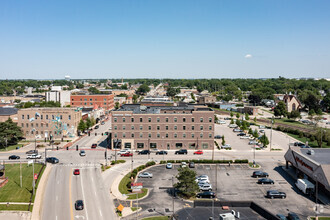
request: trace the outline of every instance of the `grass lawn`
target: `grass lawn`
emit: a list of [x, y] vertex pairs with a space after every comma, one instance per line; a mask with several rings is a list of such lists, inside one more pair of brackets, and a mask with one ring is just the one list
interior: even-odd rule
[[308, 125], [306, 125], [298, 121], [293, 120], [291, 119], [283, 118], [279, 119], [277, 118], [273, 121], [275, 121], [275, 125], [276, 123], [277, 122], [288, 125], [292, 125], [303, 128], [311, 129], [312, 127]]
[[17, 145], [12, 145], [7, 147], [7, 149], [7, 150], [6, 149], [6, 148], [1, 148], [0, 151], [4, 151], [8, 151], [15, 150], [17, 148], [15, 147], [20, 147], [20, 148], [24, 146], [23, 144], [15, 144]]
[[[8, 183], [4, 187], [0, 188], [0, 202], [29, 202], [32, 192], [32, 181], [33, 177], [32, 164], [28, 168], [27, 164], [22, 164], [22, 189], [20, 186], [20, 164], [5, 164], [5, 176], [9, 178]], [[42, 166], [41, 164], [34, 164], [35, 173], [39, 173]], [[42, 173], [41, 173], [36, 184], [36, 188], [39, 181], [41, 179]]]
[[[131, 192], [129, 188], [127, 188], [127, 185], [130, 181], [130, 177], [129, 179], [130, 173], [125, 176], [124, 176], [119, 185], [118, 188], [120, 192], [120, 193], [124, 194], [128, 196], [127, 199], [136, 199], [136, 194], [130, 195], [129, 195]], [[143, 188], [141, 193], [138, 194], [138, 198], [142, 198], [143, 197], [147, 194], [148, 190], [149, 189]]]
[[155, 217], [150, 217], [144, 218], [141, 220], [167, 220], [171, 218], [168, 216], [157, 216]]
[[[24, 211], [28, 211], [28, 205], [9, 205], [7, 208], [7, 205], [3, 205], [1, 203], [0, 207], [0, 210], [15, 210]], [[31, 209], [32, 211], [32, 207], [31, 205]]]
[[[319, 220], [330, 220], [330, 217], [318, 217]], [[311, 217], [311, 220], [315, 220], [316, 218], [315, 217]]]
[[[308, 141], [308, 145], [313, 148], [318, 148], [318, 146], [317, 141], [310, 142], [312, 141], [308, 140], [310, 139], [305, 137], [300, 138], [299, 135], [289, 134], [291, 133], [285, 133], [288, 135], [298, 140], [303, 143], [307, 143], [305, 142]], [[329, 145], [328, 147], [326, 142], [323, 142], [322, 145], [323, 148], [328, 148], [330, 147]]]

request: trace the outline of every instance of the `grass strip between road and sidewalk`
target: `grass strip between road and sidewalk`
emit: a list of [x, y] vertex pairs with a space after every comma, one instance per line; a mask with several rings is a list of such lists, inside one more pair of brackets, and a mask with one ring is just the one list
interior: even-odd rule
[[141, 220], [167, 220], [171, 218], [168, 216], [154, 216], [156, 217], [150, 217], [144, 218]]
[[17, 147], [21, 148], [21, 147], [25, 146], [22, 144], [18, 144], [14, 145], [11, 145], [6, 148], [0, 148], [1, 153], [3, 150], [4, 152], [9, 151], [16, 150]]
[[0, 206], [0, 210], [8, 210], [23, 211], [28, 211], [28, 209], [29, 205], [23, 205], [11, 204], [7, 206], [8, 205], [1, 204]]
[[[125, 175], [120, 182], [118, 188], [121, 194], [124, 194], [128, 196], [127, 199], [136, 199], [136, 194], [134, 194], [130, 195], [131, 192], [129, 188], [127, 187], [128, 185], [131, 181], [130, 177], [130, 173], [126, 175]], [[143, 197], [147, 194], [148, 190], [149, 189], [143, 188], [141, 193], [138, 193], [138, 198], [142, 198]]]
[[[32, 165], [27, 165], [26, 163], [22, 163], [22, 187], [20, 187], [20, 164], [5, 164], [5, 176], [8, 177], [8, 181], [5, 186], [0, 189], [0, 202], [20, 202], [29, 203], [30, 201], [33, 190], [32, 184], [33, 176], [33, 172]], [[10, 206], [16, 206], [16, 210], [22, 210], [26, 211], [25, 206], [27, 205], [10, 205], [9, 208], [5, 209], [6, 205], [2, 206], [3, 210], [11, 210]], [[43, 169], [39, 176], [36, 182], [35, 193], [32, 199], [32, 203], [34, 202], [34, 198], [38, 187], [38, 184], [40, 180], [44, 169]], [[42, 168], [42, 164], [34, 164], [34, 172], [39, 173]], [[21, 207], [23, 209], [18, 209]]]

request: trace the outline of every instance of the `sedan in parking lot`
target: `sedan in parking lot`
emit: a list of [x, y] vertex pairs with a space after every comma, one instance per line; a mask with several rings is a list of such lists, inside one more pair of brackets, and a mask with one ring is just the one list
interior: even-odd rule
[[244, 135], [246, 136], [241, 136], [240, 139], [249, 139], [251, 137], [249, 136]]
[[10, 160], [13, 160], [20, 159], [20, 157], [16, 155], [12, 155], [11, 156], [10, 155], [8, 159]]
[[270, 199], [277, 198], [282, 198], [282, 199], [286, 198], [286, 193], [282, 192], [280, 192], [277, 190], [268, 190], [266, 196], [268, 198], [272, 198]]
[[222, 145], [221, 148], [222, 149], [231, 149], [231, 145], [229, 144], [224, 144], [226, 145]]
[[195, 156], [196, 154], [199, 155], [203, 155], [203, 151], [202, 150], [198, 150], [193, 153]]
[[256, 177], [254, 178], [259, 177], [267, 177], [270, 175], [268, 173], [261, 171], [254, 171], [252, 175], [252, 177]]
[[153, 176], [154, 175], [148, 172], [144, 172], [142, 173], [141, 173], [137, 176], [140, 178], [152, 178]]
[[119, 156], [124, 157], [129, 157], [133, 156], [133, 153], [127, 152], [125, 153], [123, 153]]
[[238, 128], [236, 128], [232, 130], [234, 131], [232, 132], [242, 132], [244, 131]]
[[156, 155], [166, 155], [169, 153], [167, 151], [163, 150], [162, 151], [158, 151], [157, 150]]
[[274, 184], [274, 181], [270, 179], [266, 178], [262, 178], [258, 180], [258, 184]]
[[213, 137], [216, 139], [221, 139], [223, 137], [221, 135], [217, 135]]
[[250, 140], [248, 144], [251, 145], [256, 145], [258, 142], [254, 140], [251, 140], [251, 142]]
[[189, 162], [189, 168], [195, 168], [195, 163], [193, 162]]
[[243, 132], [239, 133], [238, 132], [237, 136], [243, 136], [247, 135]]
[[172, 163], [167, 163], [166, 166], [167, 169], [172, 169], [173, 167]]
[[198, 198], [215, 198], [215, 193], [214, 192], [206, 191], [204, 192], [199, 193], [195, 196]]
[[199, 188], [200, 190], [205, 191], [212, 191], [212, 185], [210, 184], [206, 183], [204, 184], [200, 187]]

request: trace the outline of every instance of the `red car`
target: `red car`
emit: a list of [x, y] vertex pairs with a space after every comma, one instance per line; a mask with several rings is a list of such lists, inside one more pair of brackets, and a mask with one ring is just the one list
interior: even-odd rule
[[195, 154], [202, 155], [203, 153], [203, 151], [202, 150], [198, 150], [193, 153], [195, 156]]
[[127, 152], [120, 155], [122, 157], [128, 157], [133, 156], [133, 154], [129, 152]]
[[75, 169], [73, 173], [75, 174], [73, 175], [80, 175], [80, 170], [79, 169]]
[[96, 148], [97, 146], [97, 144], [92, 144], [91, 148]]

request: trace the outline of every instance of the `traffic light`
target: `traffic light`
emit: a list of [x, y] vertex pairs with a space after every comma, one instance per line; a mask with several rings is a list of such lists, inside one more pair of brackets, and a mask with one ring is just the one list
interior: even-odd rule
[[88, 132], [88, 136], [90, 136], [90, 132]]
[[67, 146], [66, 149], [67, 150], [70, 148]]
[[95, 133], [95, 136], [97, 136], [97, 133]]
[[78, 151], [78, 145], [76, 145], [76, 151]]
[[57, 147], [57, 151], [59, 149], [58, 145]]

